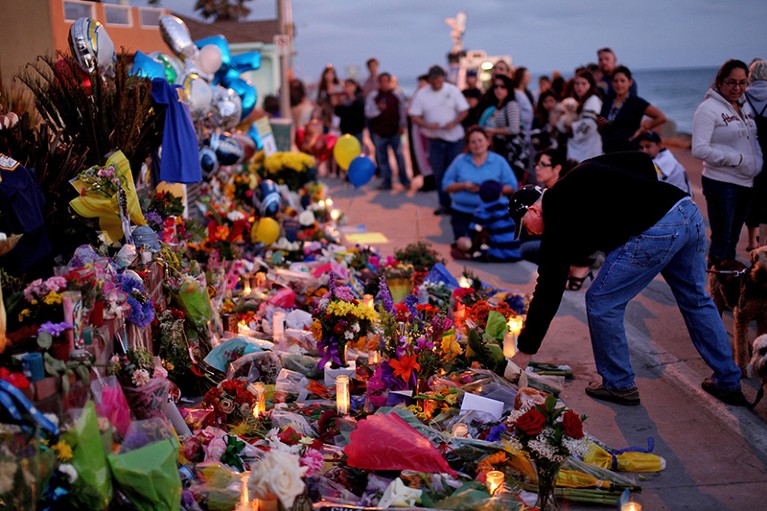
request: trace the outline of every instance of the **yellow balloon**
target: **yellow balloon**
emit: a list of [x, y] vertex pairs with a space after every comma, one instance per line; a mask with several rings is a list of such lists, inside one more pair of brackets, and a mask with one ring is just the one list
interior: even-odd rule
[[263, 243], [268, 246], [272, 244], [278, 240], [280, 233], [280, 225], [275, 219], [268, 217], [263, 217], [256, 223], [254, 225], [251, 232], [251, 237], [253, 241]]
[[357, 138], [351, 135], [347, 134], [339, 138], [336, 142], [333, 149], [333, 154], [336, 162], [342, 169], [347, 170], [350, 164], [361, 152], [361, 147]]

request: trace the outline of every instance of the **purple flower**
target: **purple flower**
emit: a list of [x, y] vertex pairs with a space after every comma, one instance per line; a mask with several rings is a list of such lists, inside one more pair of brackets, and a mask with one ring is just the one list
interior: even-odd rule
[[426, 350], [431, 351], [434, 349], [434, 343], [430, 340], [427, 339], [423, 337], [419, 337], [416, 342], [417, 342], [417, 347], [418, 351], [422, 351]]
[[139, 327], [144, 327], [148, 325], [153, 321], [155, 316], [154, 305], [152, 300], [147, 299], [143, 304], [131, 296], [127, 297], [127, 302], [131, 307], [131, 312], [129, 317], [129, 321]]
[[64, 333], [68, 329], [73, 328], [73, 325], [66, 322], [54, 323], [50, 322], [43, 323], [40, 327], [38, 331], [48, 333], [52, 337], [57, 337]]
[[161, 215], [155, 211], [149, 211], [144, 215], [147, 222], [150, 223], [158, 225], [158, 226], [163, 224], [163, 220]]
[[394, 313], [394, 303], [385, 277], [382, 275], [380, 279], [379, 291], [377, 295], [377, 301], [381, 302], [384, 310], [388, 313]]
[[422, 319], [420, 314], [416, 307], [418, 303], [418, 299], [414, 294], [410, 294], [405, 298], [405, 303], [409, 310], [413, 320], [418, 320]]
[[492, 442], [498, 441], [503, 433], [507, 431], [507, 427], [503, 424], [499, 424], [492, 427], [486, 436], [485, 440]]

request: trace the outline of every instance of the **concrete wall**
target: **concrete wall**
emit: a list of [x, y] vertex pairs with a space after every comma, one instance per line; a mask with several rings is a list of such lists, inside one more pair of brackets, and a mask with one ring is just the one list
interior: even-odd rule
[[3, 2], [0, 18], [2, 19], [2, 43], [0, 43], [0, 71], [6, 84], [10, 83], [11, 78], [27, 63], [33, 60], [39, 55], [49, 52], [54, 47], [51, 26], [51, 19], [49, 5], [49, 0], [14, 0], [7, 2]]

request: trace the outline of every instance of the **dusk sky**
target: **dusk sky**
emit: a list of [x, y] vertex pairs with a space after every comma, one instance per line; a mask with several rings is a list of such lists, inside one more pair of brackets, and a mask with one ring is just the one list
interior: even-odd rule
[[[444, 65], [451, 46], [450, 29], [443, 21], [463, 10], [467, 15], [464, 48], [468, 50], [485, 50], [488, 55], [511, 55], [514, 65], [525, 65], [534, 72], [549, 72], [555, 68], [568, 76], [576, 66], [596, 60], [595, 49], [604, 46], [612, 47], [623, 64], [635, 69], [717, 66], [730, 57], [748, 61], [756, 57], [767, 57], [767, 37], [764, 26], [767, 16], [767, 0], [646, 0], [639, 2], [600, 0], [472, 0], [292, 0], [295, 27], [296, 74], [307, 81], [315, 81], [326, 64], [333, 63], [344, 78], [349, 66], [359, 66], [364, 77], [364, 62], [373, 55], [381, 61], [381, 69], [403, 78], [411, 78], [423, 73], [434, 63]], [[247, 4], [253, 11], [251, 18], [276, 18], [276, 2], [272, 0], [252, 0]], [[194, 0], [162, 0], [163, 7], [186, 14], [193, 14]]]

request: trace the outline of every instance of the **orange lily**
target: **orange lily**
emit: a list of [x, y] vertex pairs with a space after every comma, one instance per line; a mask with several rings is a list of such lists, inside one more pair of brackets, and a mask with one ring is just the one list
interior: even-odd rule
[[409, 381], [413, 369], [417, 371], [421, 369], [420, 364], [417, 363], [415, 354], [409, 356], [405, 355], [398, 360], [391, 359], [388, 364], [394, 369], [393, 374], [395, 377], [400, 376], [405, 382]]

